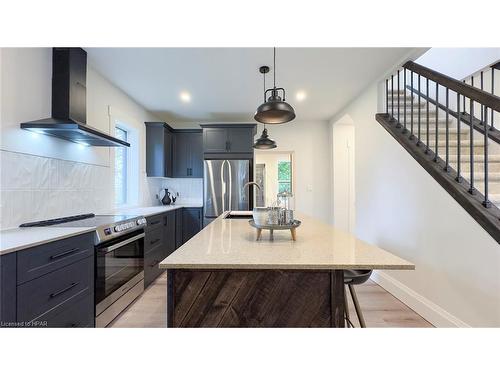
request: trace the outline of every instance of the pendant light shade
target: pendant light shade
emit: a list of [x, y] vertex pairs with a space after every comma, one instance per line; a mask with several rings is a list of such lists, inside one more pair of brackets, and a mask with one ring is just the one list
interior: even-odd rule
[[260, 105], [257, 110], [254, 116], [255, 120], [262, 123], [273, 124], [279, 124], [288, 122], [292, 120], [296, 117], [293, 107], [287, 103], [278, 96], [277, 92], [277, 88], [272, 94], [267, 101]]
[[265, 127], [260, 138], [258, 139], [257, 140], [253, 146], [256, 149], [272, 149], [277, 147], [276, 142], [268, 137], [267, 130]]
[[[296, 117], [295, 112], [292, 106], [286, 102], [286, 96], [284, 88], [276, 88], [276, 48], [274, 48], [274, 68], [273, 72], [274, 76], [274, 88], [265, 90], [264, 95], [264, 103], [259, 106], [254, 116], [254, 119], [259, 122], [267, 124], [279, 124], [291, 121]], [[269, 71], [269, 67], [261, 67], [259, 71], [265, 75]], [[280, 91], [282, 92], [282, 97], [278, 96]], [[268, 93], [270, 93], [269, 99], [268, 97]], [[267, 68], [267, 72], [265, 69], [262, 68]]]

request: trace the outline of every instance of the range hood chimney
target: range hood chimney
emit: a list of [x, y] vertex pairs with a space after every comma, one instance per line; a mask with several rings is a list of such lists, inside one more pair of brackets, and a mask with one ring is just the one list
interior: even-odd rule
[[130, 144], [91, 127], [86, 124], [86, 82], [87, 52], [80, 48], [53, 48], [52, 85], [52, 117], [39, 120], [21, 123], [21, 128], [39, 133], [50, 135], [87, 146], [129, 147]]

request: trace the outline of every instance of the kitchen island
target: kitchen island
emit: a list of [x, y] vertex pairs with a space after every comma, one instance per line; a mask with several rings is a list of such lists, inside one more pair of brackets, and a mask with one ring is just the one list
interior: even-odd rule
[[226, 212], [214, 221], [176, 251], [160, 263], [159, 267], [167, 270], [167, 327], [343, 327], [345, 306], [343, 276], [343, 269], [386, 269], [413, 270], [415, 265], [386, 251], [362, 241], [352, 235], [306, 215], [296, 213], [297, 218], [303, 222], [297, 230], [297, 237], [295, 242], [287, 232], [275, 232], [272, 240], [264, 233], [259, 241], [255, 228], [250, 226], [247, 219], [226, 219]]

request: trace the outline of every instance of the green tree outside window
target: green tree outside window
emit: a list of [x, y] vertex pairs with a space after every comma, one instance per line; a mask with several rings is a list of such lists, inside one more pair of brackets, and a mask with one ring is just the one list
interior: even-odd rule
[[280, 193], [287, 192], [291, 193], [292, 192], [291, 188], [291, 173], [292, 175], [291, 166], [291, 162], [289, 161], [279, 161], [278, 164], [278, 192]]

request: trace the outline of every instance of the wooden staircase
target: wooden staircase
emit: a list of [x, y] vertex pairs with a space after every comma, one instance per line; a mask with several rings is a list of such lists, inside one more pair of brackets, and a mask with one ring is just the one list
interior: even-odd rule
[[[492, 125], [500, 110], [500, 97], [436, 72], [413, 62], [408, 62], [386, 81], [385, 100], [385, 112], [375, 115], [378, 121], [483, 227], [500, 243], [500, 132]], [[494, 88], [493, 73], [491, 73], [491, 87]]]

